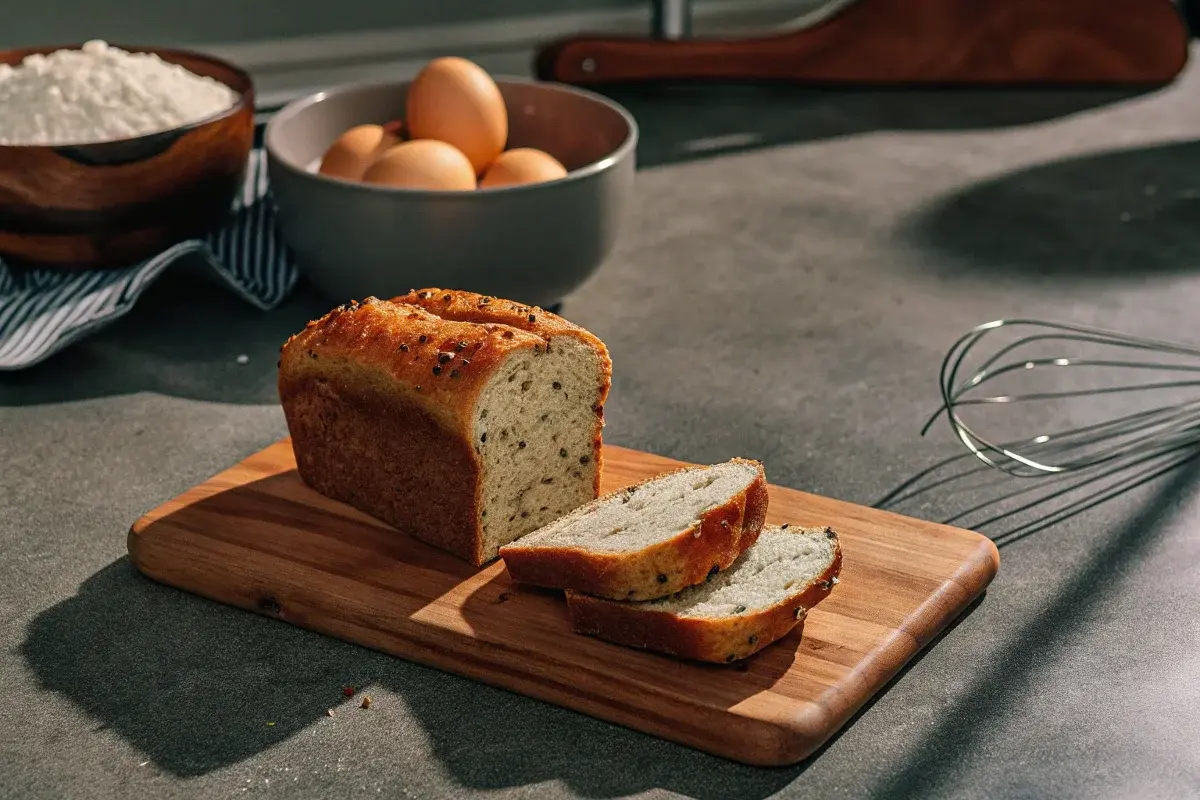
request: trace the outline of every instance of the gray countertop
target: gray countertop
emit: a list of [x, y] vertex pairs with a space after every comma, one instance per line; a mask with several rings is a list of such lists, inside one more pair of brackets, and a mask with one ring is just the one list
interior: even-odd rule
[[[137, 516], [286, 433], [274, 394], [275, 353], [284, 337], [331, 304], [303, 288], [280, 310], [264, 315], [183, 270], [154, 286], [134, 312], [108, 331], [30, 371], [0, 377], [0, 709], [0, 797], [588, 797], [1184, 797], [1200, 788], [1200, 469], [1187, 465], [1038, 531], [1036, 523], [1071, 498], [1046, 501], [1020, 515], [998, 518], [1004, 496], [1030, 485], [989, 473], [945, 482], [971, 465], [960, 460], [896, 510], [939, 521], [980, 505], [969, 523], [1007, 540], [998, 577], [984, 599], [807, 764], [771, 771], [737, 765], [570, 712], [188, 596], [139, 578], [125, 560], [125, 531]], [[1200, 344], [1200, 72], [1193, 68], [1175, 87], [1138, 97], [1108, 93], [816, 93], [746, 88], [622, 93], [645, 127], [638, 208], [607, 266], [566, 304], [564, 313], [606, 339], [616, 364], [606, 440], [693, 461], [761, 457], [773, 482], [870, 504], [923, 469], [959, 453], [944, 428], [921, 440], [918, 429], [937, 402], [936, 369], [948, 344], [972, 325], [1006, 315], [1045, 316]], [[369, 687], [375, 706], [323, 716], [348, 682]]]

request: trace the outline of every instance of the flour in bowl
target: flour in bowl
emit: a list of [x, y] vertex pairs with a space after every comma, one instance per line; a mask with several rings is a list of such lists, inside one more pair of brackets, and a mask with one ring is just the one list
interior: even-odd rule
[[60, 50], [50, 54], [27, 56], [18, 67], [0, 64], [0, 145], [53, 145], [90, 143], [128, 138], [165, 131], [222, 113], [237, 104], [238, 94], [222, 83], [145, 53], [130, 53], [100, 41], [90, 41], [79, 50]]

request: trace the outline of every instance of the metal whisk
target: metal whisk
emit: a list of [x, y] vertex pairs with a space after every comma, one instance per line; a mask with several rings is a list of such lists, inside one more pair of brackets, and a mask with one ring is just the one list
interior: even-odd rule
[[[1002, 319], [978, 326], [957, 341], [943, 360], [939, 379], [943, 404], [922, 429], [923, 436], [944, 413], [956, 437], [982, 462], [1021, 478], [1078, 471], [1102, 464], [1113, 466], [1146, 460], [1200, 446], [1200, 392], [1187, 391], [1200, 386], [1200, 348], [1082, 326], [1024, 319]], [[1046, 400], [1059, 406], [1051, 415], [1073, 417], [1061, 407], [1068, 399], [1112, 395], [1113, 404], [1127, 406], [1107, 418], [1083, 423], [1069, 418], [1062, 428], [1004, 442], [963, 419], [967, 409], [1010, 407]], [[1061, 388], [1038, 385], [1012, 393], [991, 394], [993, 383], [1003, 378], [1034, 383], [1052, 372], [1063, 378], [1069, 369], [1072, 378], [1093, 375], [1091, 384]], [[996, 348], [974, 367], [967, 366], [970, 355], [984, 343], [983, 352]], [[1088, 404], [1090, 413], [1109, 403], [1093, 399]], [[1015, 340], [993, 345], [1007, 333], [1019, 333]], [[1146, 400], [1133, 411], [1126, 408], [1133, 399]]]

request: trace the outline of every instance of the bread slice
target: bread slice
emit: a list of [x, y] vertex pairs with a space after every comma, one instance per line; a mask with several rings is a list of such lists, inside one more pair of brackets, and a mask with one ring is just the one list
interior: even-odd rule
[[705, 662], [730, 662], [743, 659], [788, 634], [837, 582], [841, 564], [841, 552], [837, 536], [831, 528], [799, 529], [769, 526], [763, 530], [758, 540], [727, 571], [669, 597], [643, 602], [618, 602], [569, 591], [565, 594], [574, 629], [579, 632], [626, 645]]
[[372, 298], [337, 308], [287, 341], [282, 352], [277, 384], [301, 478], [316, 490], [480, 566], [496, 557], [500, 546], [540, 527], [595, 498], [599, 492], [603, 406], [610, 386], [611, 362], [603, 344], [589, 332], [541, 309], [466, 292], [429, 289], [385, 301]]
[[511, 576], [518, 581], [551, 588], [571, 589], [613, 599], [644, 600], [672, 594], [726, 568], [760, 535], [768, 503], [765, 475], [761, 463], [740, 458], [717, 465], [687, 468], [664, 474], [598, 499], [503, 548], [499, 551]]

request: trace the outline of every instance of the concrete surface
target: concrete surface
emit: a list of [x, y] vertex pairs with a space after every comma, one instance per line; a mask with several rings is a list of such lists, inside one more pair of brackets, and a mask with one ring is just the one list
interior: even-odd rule
[[[1117, 798], [1194, 796], [1200, 784], [1200, 490], [1194, 465], [1145, 483], [1118, 475], [1113, 498], [1037, 530], [1088, 487], [1001, 518], [1032, 484], [985, 473], [954, 481], [972, 466], [953, 460], [917, 495], [890, 506], [931, 520], [956, 517], [1003, 540], [1001, 572], [984, 600], [812, 760], [794, 768], [767, 770], [733, 764], [576, 714], [190, 597], [139, 578], [124, 560], [126, 530], [135, 517], [285, 434], [273, 387], [276, 350], [285, 336], [331, 305], [305, 288], [277, 313], [258, 314], [218, 289], [181, 273], [155, 286], [138, 309], [113, 329], [33, 370], [0, 378], [0, 706], [0, 797], [664, 797]], [[922, 470], [960, 453], [942, 425], [922, 440], [918, 429], [937, 402], [936, 369], [949, 343], [974, 324], [1010, 314], [1072, 321], [1200, 343], [1200, 73], [1193, 69], [1174, 87], [1139, 97], [1104, 93], [830, 93], [716, 88], [619, 94], [646, 128], [639, 198], [621, 245], [598, 277], [565, 304], [565, 314], [607, 340], [616, 365], [607, 440], [698, 462], [740, 455], [763, 458], [773, 482], [872, 504]], [[1123, 397], [1029, 414], [1033, 423], [1120, 411], [1138, 400]], [[325, 716], [346, 683], [366, 685], [376, 705]]]

